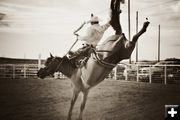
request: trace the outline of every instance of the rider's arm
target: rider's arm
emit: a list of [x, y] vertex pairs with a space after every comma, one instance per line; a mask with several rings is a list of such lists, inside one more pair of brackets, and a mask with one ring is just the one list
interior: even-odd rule
[[82, 28], [86, 23], [85, 21], [78, 29], [73, 32], [75, 36], [76, 35], [79, 36], [77, 33], [81, 28], [82, 30]]
[[101, 26], [102, 31], [106, 31], [110, 26], [110, 23], [109, 22]]
[[79, 40], [84, 41], [88, 43], [90, 43], [91, 37], [92, 39], [95, 34], [96, 34], [94, 29], [88, 28], [85, 36], [79, 36]]

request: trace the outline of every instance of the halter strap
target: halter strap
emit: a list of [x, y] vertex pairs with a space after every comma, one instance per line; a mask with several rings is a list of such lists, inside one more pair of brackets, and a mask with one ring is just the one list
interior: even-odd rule
[[[63, 62], [64, 60], [65, 55], [63, 58], [62, 56], [62, 59], [59, 64], [58, 63], [56, 70], [55, 71], [56, 73]], [[58, 57], [54, 57], [57, 58], [58, 59]], [[58, 61], [59, 61], [60, 60], [58, 60]]]

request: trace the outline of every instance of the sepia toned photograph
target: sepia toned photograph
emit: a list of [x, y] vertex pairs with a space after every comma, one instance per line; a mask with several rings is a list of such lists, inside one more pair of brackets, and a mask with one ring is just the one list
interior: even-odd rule
[[0, 120], [180, 120], [180, 46], [180, 0], [82, 0], [0, 0]]

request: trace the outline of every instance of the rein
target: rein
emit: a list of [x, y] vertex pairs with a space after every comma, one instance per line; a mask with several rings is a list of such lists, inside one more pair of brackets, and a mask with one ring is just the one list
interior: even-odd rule
[[71, 50], [77, 42], [79, 40], [78, 37], [79, 35], [77, 33], [81, 28], [82, 30], [82, 27], [87, 23], [83, 23], [78, 29], [73, 32], [74, 35], [76, 35], [76, 40], [72, 45], [68, 51], [64, 56], [61, 61], [58, 65], [55, 71], [58, 71], [58, 69], [61, 65], [64, 59], [63, 59]]
[[[109, 51], [102, 51], [104, 50], [100, 51], [102, 50], [97, 51], [93, 48], [92, 47], [93, 54], [94, 52], [94, 56], [95, 58], [93, 59], [97, 61], [95, 62], [97, 62], [103, 66], [107, 68], [110, 68], [111, 69], [115, 67], [117, 65], [112, 63], [106, 62], [100, 59], [97, 53], [98, 52], [111, 52]], [[66, 57], [65, 55], [57, 66], [55, 70], [56, 71], [58, 71], [59, 68], [62, 64], [64, 60], [64, 57]]]

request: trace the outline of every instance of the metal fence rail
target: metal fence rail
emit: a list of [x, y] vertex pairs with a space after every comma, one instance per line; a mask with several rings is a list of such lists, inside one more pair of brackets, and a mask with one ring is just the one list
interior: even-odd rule
[[[175, 84], [179, 84], [180, 82], [180, 65], [139, 65], [133, 64], [135, 65], [130, 65], [118, 64], [108, 76], [108, 77], [113, 78], [117, 80], [135, 81], [140, 82], [158, 83], [169, 84], [173, 83]], [[4, 64], [0, 65], [0, 78], [10, 78], [14, 79], [19, 78], [37, 78], [38, 64]], [[67, 78], [62, 73], [58, 72], [54, 74], [55, 79], [56, 78], [63, 79]]]
[[[0, 67], [0, 78], [10, 78], [14, 79], [23, 78], [38, 78], [37, 76], [38, 68], [38, 64], [1, 64]], [[58, 72], [54, 74], [55, 79], [56, 78], [63, 79], [67, 78], [61, 73]]]
[[[118, 66], [114, 69], [115, 73], [114, 71], [115, 75], [116, 73], [115, 78], [117, 80], [123, 80], [134, 81], [141, 82], [158, 83], [162, 83], [166, 84], [171, 83], [179, 84], [180, 82], [180, 65], [134, 65], [126, 66], [120, 65], [122, 66]], [[124, 71], [116, 72], [120, 69], [121, 71], [124, 67]], [[122, 79], [119, 79], [120, 78]]]
[[21, 78], [27, 78], [31, 77], [35, 78], [37, 77], [38, 65], [36, 64], [15, 64], [17, 65], [11, 64], [3, 64], [1, 65], [0, 66], [0, 78], [14, 78], [12, 79]]

